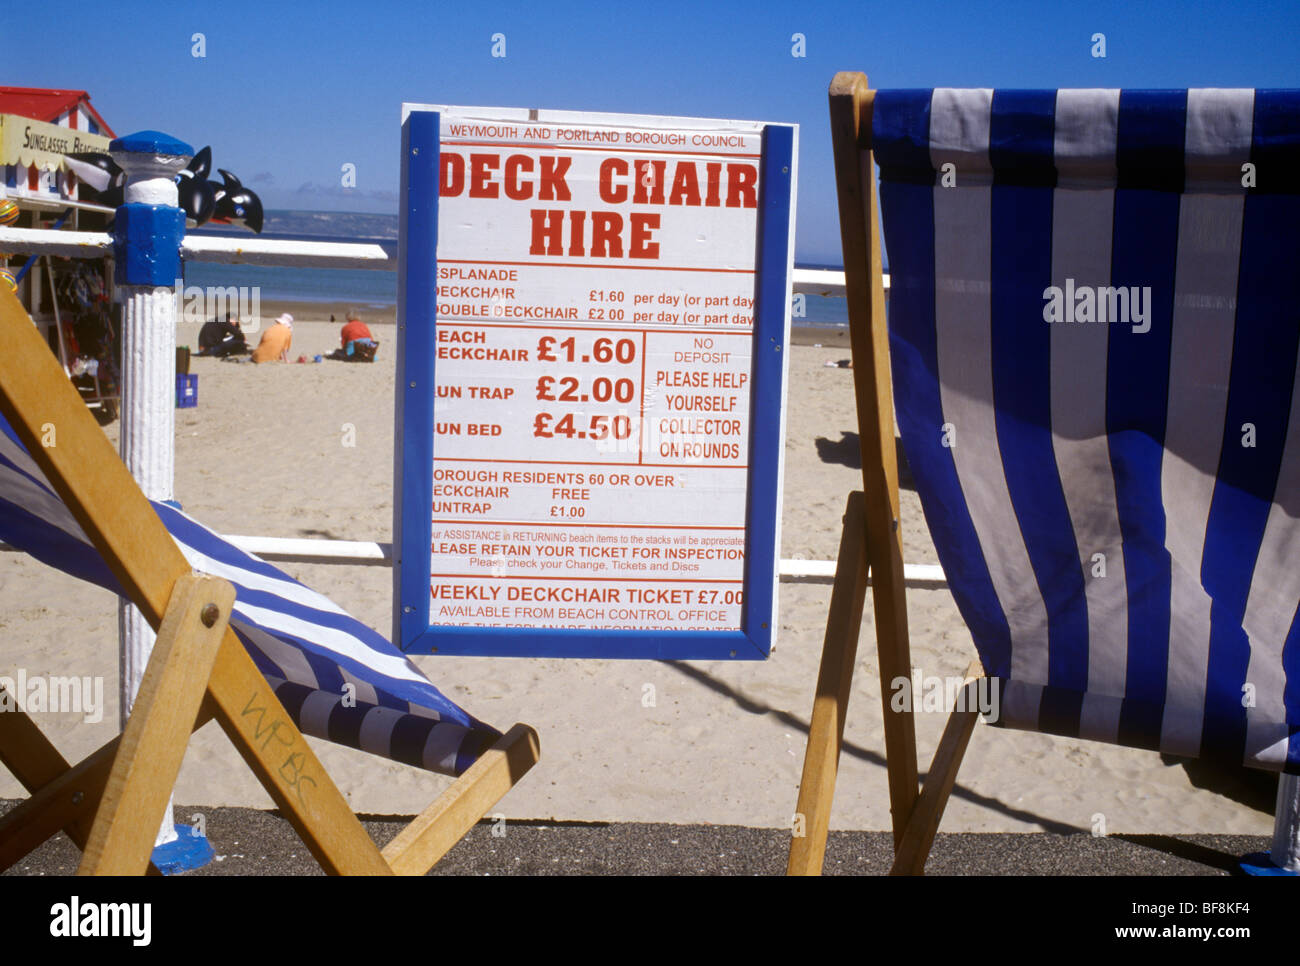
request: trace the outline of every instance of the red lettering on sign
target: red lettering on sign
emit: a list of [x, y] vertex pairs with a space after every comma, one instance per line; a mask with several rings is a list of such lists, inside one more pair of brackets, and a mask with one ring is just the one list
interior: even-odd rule
[[660, 227], [660, 214], [632, 213], [630, 216], [631, 234], [629, 249], [629, 258], [659, 258], [659, 244], [651, 241], [650, 231]]
[[525, 155], [511, 155], [506, 161], [504, 172], [505, 183], [504, 188], [506, 196], [513, 200], [525, 200], [531, 197], [533, 185], [531, 181], [521, 182], [519, 178], [520, 172], [533, 172], [533, 159]]
[[458, 154], [443, 151], [441, 155], [440, 172], [440, 195], [444, 197], [453, 197], [458, 195], [464, 190], [464, 159]]
[[708, 162], [706, 166], [706, 173], [707, 191], [705, 204], [709, 207], [720, 207], [721, 162]]
[[626, 202], [628, 195], [628, 187], [624, 184], [614, 184], [614, 176], [626, 177], [628, 173], [628, 165], [625, 160], [615, 157], [605, 158], [599, 169], [599, 191], [602, 201], [612, 204], [620, 204]]
[[593, 233], [591, 255], [595, 257], [623, 257], [622, 241], [620, 235], [622, 228], [622, 219], [617, 213], [605, 212], [592, 212]]
[[471, 171], [469, 197], [474, 198], [497, 198], [499, 194], [499, 186], [492, 180], [493, 174], [501, 162], [498, 155], [476, 154], [470, 154], [470, 165]]
[[[599, 211], [589, 212], [581, 209], [567, 211], [568, 240], [567, 255], [574, 257], [623, 258], [625, 249], [623, 234], [626, 225], [628, 233], [626, 248], [629, 258], [659, 258], [660, 245], [652, 240], [652, 232], [660, 227], [661, 217], [658, 213], [631, 212], [626, 222], [620, 213]], [[558, 209], [535, 209], [530, 211], [531, 227], [531, 241], [529, 253], [533, 255], [566, 255], [565, 246], [566, 211]], [[591, 235], [590, 250], [586, 246], [586, 228], [590, 215]]]
[[569, 256], [581, 256], [585, 254], [584, 247], [584, 224], [586, 212], [581, 210], [570, 210], [570, 237]]
[[666, 176], [666, 162], [661, 160], [642, 160], [635, 162], [636, 182], [633, 203], [642, 204], [663, 204], [665, 199], [664, 183]]
[[757, 207], [756, 196], [756, 186], [758, 174], [756, 166], [745, 164], [728, 164], [728, 186], [727, 207], [740, 207], [753, 208]]
[[691, 164], [680, 164], [677, 169], [668, 203], [674, 205], [701, 206], [701, 201], [695, 164]]
[[564, 177], [572, 163], [571, 157], [564, 157], [544, 156], [541, 160], [541, 183], [539, 193], [539, 200], [571, 201], [571, 194]]
[[560, 210], [543, 210], [535, 209], [530, 212], [532, 225], [531, 245], [529, 251], [533, 255], [562, 255], [563, 218], [564, 212]]

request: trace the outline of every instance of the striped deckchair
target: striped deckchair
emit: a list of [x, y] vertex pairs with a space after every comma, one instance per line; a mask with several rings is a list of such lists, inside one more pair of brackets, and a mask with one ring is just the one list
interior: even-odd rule
[[[1293, 288], [1300, 257], [1300, 92], [1254, 90], [869, 91], [863, 74], [839, 74], [830, 98], [863, 456], [867, 549], [848, 549], [872, 569], [882, 684], [910, 673], [901, 566], [893, 414], [947, 581], [1000, 701], [998, 724], [1300, 774], [1300, 393], [1297, 389], [1300, 312]], [[973, 710], [953, 715], [918, 800], [913, 722], [885, 705], [897, 872], [920, 872], [976, 718]], [[828, 807], [837, 741], [824, 727], [821, 747], [809, 750], [800, 810]], [[889, 319], [883, 312], [873, 161], [880, 166], [880, 208], [890, 266]], [[820, 867], [819, 844], [791, 852], [791, 872]], [[828, 706], [842, 717], [841, 680], [822, 665]]]
[[[33, 795], [0, 819], [0, 869], [6, 868], [62, 827], [85, 852], [82, 872], [143, 873], [191, 730], [215, 717], [322, 865], [330, 873], [424, 873], [537, 761], [537, 735], [524, 724], [502, 736], [446, 699], [394, 646], [328, 600], [222, 538], [172, 506], [146, 501], [12, 294], [0, 295], [0, 539], [45, 563], [130, 598], [160, 632], [123, 737], [71, 768], [23, 712], [0, 713], [0, 759]], [[302, 732], [455, 777], [459, 779], [382, 852], [372, 842], [304, 740]]]

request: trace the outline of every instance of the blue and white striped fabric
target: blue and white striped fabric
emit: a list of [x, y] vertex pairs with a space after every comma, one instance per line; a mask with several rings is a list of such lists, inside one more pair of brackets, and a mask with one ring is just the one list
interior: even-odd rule
[[891, 279], [890, 336], [897, 417], [913, 475], [948, 581], [989, 675], [1001, 679], [1003, 724], [1300, 773], [1300, 310], [1295, 288], [1300, 256], [1300, 92], [1258, 90], [1116, 91], [937, 90], [876, 92], [872, 130]]
[[[260, 559], [241, 550], [170, 505], [152, 504], [194, 570], [226, 579], [237, 589], [231, 624], [261, 672], [304, 733], [444, 774], [460, 775], [500, 734], [477, 720], [443, 696], [414, 665], [389, 642], [330, 601]], [[120, 585], [8, 425], [0, 417], [0, 539], [54, 567], [120, 594]]]

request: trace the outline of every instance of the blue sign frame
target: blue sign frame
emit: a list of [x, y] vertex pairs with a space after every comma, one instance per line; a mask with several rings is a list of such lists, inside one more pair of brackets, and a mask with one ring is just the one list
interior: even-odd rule
[[402, 126], [401, 191], [394, 466], [394, 639], [404, 652], [451, 655], [678, 660], [759, 660], [768, 657], [773, 642], [778, 551], [784, 388], [795, 134], [794, 125], [764, 125], [759, 185], [745, 560], [741, 630], [731, 631], [602, 630], [511, 627], [467, 627], [430, 624], [433, 465], [440, 113], [412, 108]]

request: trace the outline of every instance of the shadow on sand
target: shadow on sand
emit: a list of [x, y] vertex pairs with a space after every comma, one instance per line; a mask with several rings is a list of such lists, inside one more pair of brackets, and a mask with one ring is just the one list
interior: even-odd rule
[[[859, 470], [862, 466], [859, 434], [851, 432], [841, 432], [841, 440], [835, 441], [825, 437], [816, 437], [814, 443], [822, 463], [842, 465]], [[900, 488], [914, 490], [915, 486], [908, 462], [900, 440], [896, 438], [895, 442]]]
[[[807, 735], [809, 724], [793, 714], [747, 698], [729, 685], [720, 681], [698, 668], [682, 662], [665, 662], [668, 666], [689, 678], [732, 700], [740, 709], [752, 714], [772, 716], [784, 724]], [[1062, 834], [1086, 832], [1083, 828], [1054, 820], [1025, 810], [1012, 807], [1001, 801], [975, 792], [959, 783], [953, 786], [952, 795], [1019, 821], [1035, 825], [1047, 832]], [[884, 755], [846, 741], [842, 749], [842, 753], [883, 768], [886, 764]], [[862, 713], [868, 713], [868, 709], [863, 709]], [[792, 797], [791, 808], [795, 804]]]

